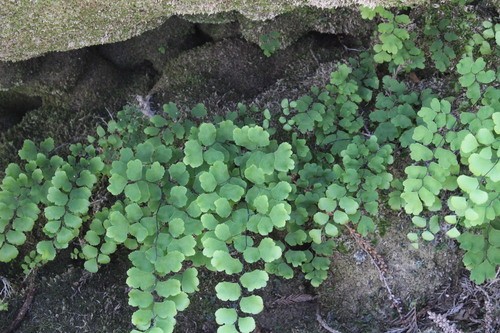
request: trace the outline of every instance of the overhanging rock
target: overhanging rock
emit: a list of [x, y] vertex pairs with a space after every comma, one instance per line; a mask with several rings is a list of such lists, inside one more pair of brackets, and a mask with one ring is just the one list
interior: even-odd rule
[[[270, 19], [278, 15], [305, 7], [329, 9], [357, 5], [381, 5], [386, 6], [401, 5], [402, 0], [181, 0], [135, 0], [125, 1], [103, 0], [9, 0], [1, 2], [0, 11], [0, 61], [16, 61], [28, 59], [53, 51], [66, 51], [89, 46], [123, 41], [159, 26], [169, 17], [176, 15], [195, 15], [212, 16], [216, 22], [218, 17], [227, 20], [227, 14], [236, 13], [248, 19], [258, 21]], [[427, 0], [405, 0], [405, 4], [423, 3]]]

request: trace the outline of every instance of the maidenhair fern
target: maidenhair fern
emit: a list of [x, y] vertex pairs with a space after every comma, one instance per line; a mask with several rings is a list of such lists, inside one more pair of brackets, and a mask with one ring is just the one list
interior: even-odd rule
[[[314, 287], [326, 280], [337, 236], [352, 226], [364, 237], [378, 230], [380, 208], [403, 209], [412, 225], [409, 240], [416, 249], [421, 241], [436, 241], [443, 235], [457, 239], [465, 253], [464, 263], [477, 283], [493, 278], [500, 263], [500, 165], [499, 161], [500, 109], [497, 67], [500, 28], [488, 22], [463, 45], [446, 45], [457, 40], [427, 22], [425, 40], [433, 39], [428, 59], [417, 46], [416, 33], [405, 30], [412, 20], [407, 14], [396, 15], [383, 8], [361, 10], [366, 18], [380, 17], [374, 49], [337, 65], [325, 87], [315, 87], [296, 100], [285, 99], [276, 105], [279, 112], [238, 105], [238, 111], [211, 117], [202, 103], [189, 110], [168, 102], [160, 113], [143, 112], [130, 105], [83, 143], [72, 144], [66, 157], [59, 156], [51, 138], [37, 144], [27, 139], [19, 153], [22, 163], [8, 165], [0, 190], [0, 262], [11, 262], [23, 253], [22, 266], [25, 272], [56, 258], [58, 251], [72, 246], [72, 257], [83, 259], [85, 269], [94, 273], [110, 261], [119, 247], [128, 248], [130, 264], [126, 281], [130, 288], [129, 304], [137, 309], [131, 318], [137, 332], [173, 332], [177, 313], [186, 309], [201, 282], [198, 276], [200, 268], [220, 272], [226, 277], [216, 285], [214, 293], [224, 305], [214, 313], [220, 332], [251, 332], [257, 327], [253, 316], [264, 310], [264, 300], [259, 294], [273, 275], [289, 279], [299, 270]], [[439, 72], [452, 71], [448, 91], [456, 91], [453, 97], [429, 89], [415, 92], [396, 74], [422, 67], [433, 62]], [[392, 76], [376, 67], [388, 62]], [[403, 160], [393, 167], [395, 150]], [[392, 174], [394, 168], [401, 168], [402, 179]]]

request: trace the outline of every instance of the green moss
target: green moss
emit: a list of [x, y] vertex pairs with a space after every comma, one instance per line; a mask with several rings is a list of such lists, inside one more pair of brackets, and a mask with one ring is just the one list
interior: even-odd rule
[[[81, 48], [87, 46], [123, 41], [159, 26], [171, 15], [210, 15], [220, 13], [238, 12], [252, 20], [266, 20], [299, 7], [310, 6], [320, 8], [334, 8], [340, 6], [347, 6], [360, 3], [358, 1], [332, 0], [301, 0], [289, 1], [285, 0], [271, 1], [235, 0], [231, 1], [205, 0], [175, 1], [168, 0], [154, 1], [139, 0], [123, 2], [63, 0], [42, 0], [34, 2], [26, 0], [4, 3], [0, 10], [0, 19], [3, 23], [0, 27], [0, 60], [19, 61], [40, 55], [52, 51], [61, 51]], [[388, 6], [402, 3], [398, 0], [377, 0], [377, 4]], [[407, 0], [408, 4], [425, 2], [423, 0]]]

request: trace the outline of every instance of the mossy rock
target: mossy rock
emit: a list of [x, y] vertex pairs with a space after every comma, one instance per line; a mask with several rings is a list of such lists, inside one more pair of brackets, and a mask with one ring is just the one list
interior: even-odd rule
[[[229, 1], [205, 0], [174, 1], [170, 0], [153, 1], [149, 0], [138, 0], [122, 2], [109, 1], [49, 0], [33, 1], [24, 0], [13, 2], [6, 2], [0, 8], [0, 46], [0, 61], [16, 61], [28, 59], [53, 51], [63, 51], [77, 49], [92, 45], [98, 45], [126, 40], [163, 24], [167, 18], [176, 15], [201, 15], [208, 16], [216, 14], [237, 12], [251, 20], [267, 20], [300, 7], [308, 7], [328, 9], [363, 4], [388, 6], [401, 4], [401, 0], [293, 0], [233, 0]], [[424, 3], [424, 0], [405, 0], [406, 4]]]

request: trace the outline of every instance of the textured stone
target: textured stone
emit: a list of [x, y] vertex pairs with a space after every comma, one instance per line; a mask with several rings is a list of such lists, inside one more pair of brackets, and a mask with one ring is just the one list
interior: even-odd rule
[[[27, 59], [53, 51], [63, 51], [77, 49], [87, 46], [104, 44], [126, 40], [163, 24], [168, 17], [175, 15], [197, 15], [192, 18], [207, 22], [220, 22], [220, 17], [213, 15], [222, 13], [224, 22], [232, 21], [235, 12], [251, 20], [266, 20], [301, 7], [307, 7], [328, 9], [360, 4], [389, 6], [402, 4], [400, 0], [251, 0], [142, 0], [121, 1], [99, 0], [10, 0], [3, 2], [0, 11], [0, 61], [17, 61]], [[421, 3], [425, 0], [406, 0], [406, 4]]]

